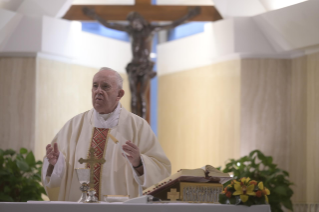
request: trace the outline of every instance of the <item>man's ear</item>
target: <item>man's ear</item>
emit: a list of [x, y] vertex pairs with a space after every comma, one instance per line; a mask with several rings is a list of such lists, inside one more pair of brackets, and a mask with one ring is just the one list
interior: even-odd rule
[[118, 96], [119, 100], [123, 97], [125, 93], [123, 89], [120, 89], [118, 93]]

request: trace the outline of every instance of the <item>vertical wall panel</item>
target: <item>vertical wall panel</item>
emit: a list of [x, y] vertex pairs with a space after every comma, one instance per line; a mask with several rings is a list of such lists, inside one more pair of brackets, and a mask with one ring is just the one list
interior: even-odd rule
[[35, 58], [18, 58], [2, 57], [0, 60], [0, 148], [5, 149], [11, 148], [18, 151], [22, 146], [30, 150], [34, 150], [35, 111]]
[[295, 192], [293, 198], [294, 204], [303, 204], [307, 202], [307, 182], [306, 178], [307, 170], [307, 56], [298, 58], [292, 60], [292, 86], [291, 95], [292, 99], [291, 104], [291, 133], [290, 158], [290, 165], [289, 170], [290, 176], [290, 180], [296, 184], [293, 187]]
[[243, 59], [241, 69], [241, 137], [241, 156], [247, 155], [251, 150], [259, 149], [267, 155], [273, 155], [275, 163], [279, 164], [279, 167], [288, 170], [289, 166], [290, 118], [290, 113], [291, 65], [290, 60], [266, 59]]
[[319, 147], [319, 53], [317, 53], [312, 55], [308, 55], [307, 62], [307, 69], [308, 73], [307, 82], [307, 145], [307, 178], [305, 179], [307, 182], [307, 201], [311, 203], [317, 203], [317, 207], [319, 208], [319, 185], [318, 181], [319, 177], [319, 153], [318, 155]]
[[173, 173], [182, 168], [198, 168], [208, 164], [215, 166], [219, 166], [224, 165], [225, 161], [231, 158], [237, 158], [239, 155], [239, 131], [240, 91], [240, 60], [235, 60], [207, 66], [177, 73], [164, 75], [159, 77], [159, 126], [158, 130], [159, 136], [159, 140], [161, 144], [172, 163], [172, 171]]

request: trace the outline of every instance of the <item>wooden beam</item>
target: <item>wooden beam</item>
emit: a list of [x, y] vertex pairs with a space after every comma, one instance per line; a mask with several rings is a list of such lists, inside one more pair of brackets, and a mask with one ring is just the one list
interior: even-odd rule
[[[173, 21], [178, 19], [182, 17], [187, 14], [190, 8], [194, 8], [196, 6], [165, 6], [142, 4], [138, 5], [130, 6], [123, 6], [101, 5], [73, 5], [65, 15], [63, 18], [65, 19], [72, 20], [88, 21], [93, 20], [83, 14], [82, 9], [84, 7], [88, 7], [94, 9], [96, 13], [104, 19], [110, 21], [119, 21], [126, 20], [126, 16], [132, 11], [135, 11], [139, 13], [148, 21]], [[221, 15], [219, 13], [214, 6], [200, 6], [201, 10], [200, 14], [192, 19], [192, 21], [216, 21], [222, 19]], [[140, 0], [143, 1], [147, 0]]]
[[135, 5], [146, 4], [147, 5], [151, 5], [151, 0], [135, 0]]

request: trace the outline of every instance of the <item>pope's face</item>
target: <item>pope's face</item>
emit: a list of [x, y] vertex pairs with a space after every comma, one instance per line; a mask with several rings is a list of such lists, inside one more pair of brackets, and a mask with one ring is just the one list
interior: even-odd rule
[[97, 112], [101, 114], [105, 114], [113, 112], [122, 96], [124, 95], [124, 91], [118, 86], [114, 72], [107, 70], [103, 70], [101, 71], [100, 71], [95, 75], [93, 79], [92, 94], [92, 100], [93, 106]]

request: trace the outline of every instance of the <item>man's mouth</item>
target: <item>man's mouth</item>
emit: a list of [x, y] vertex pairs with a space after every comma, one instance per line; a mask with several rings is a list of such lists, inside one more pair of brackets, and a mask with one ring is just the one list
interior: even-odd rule
[[103, 99], [98, 97], [94, 99], [97, 99], [95, 100], [101, 101]]

